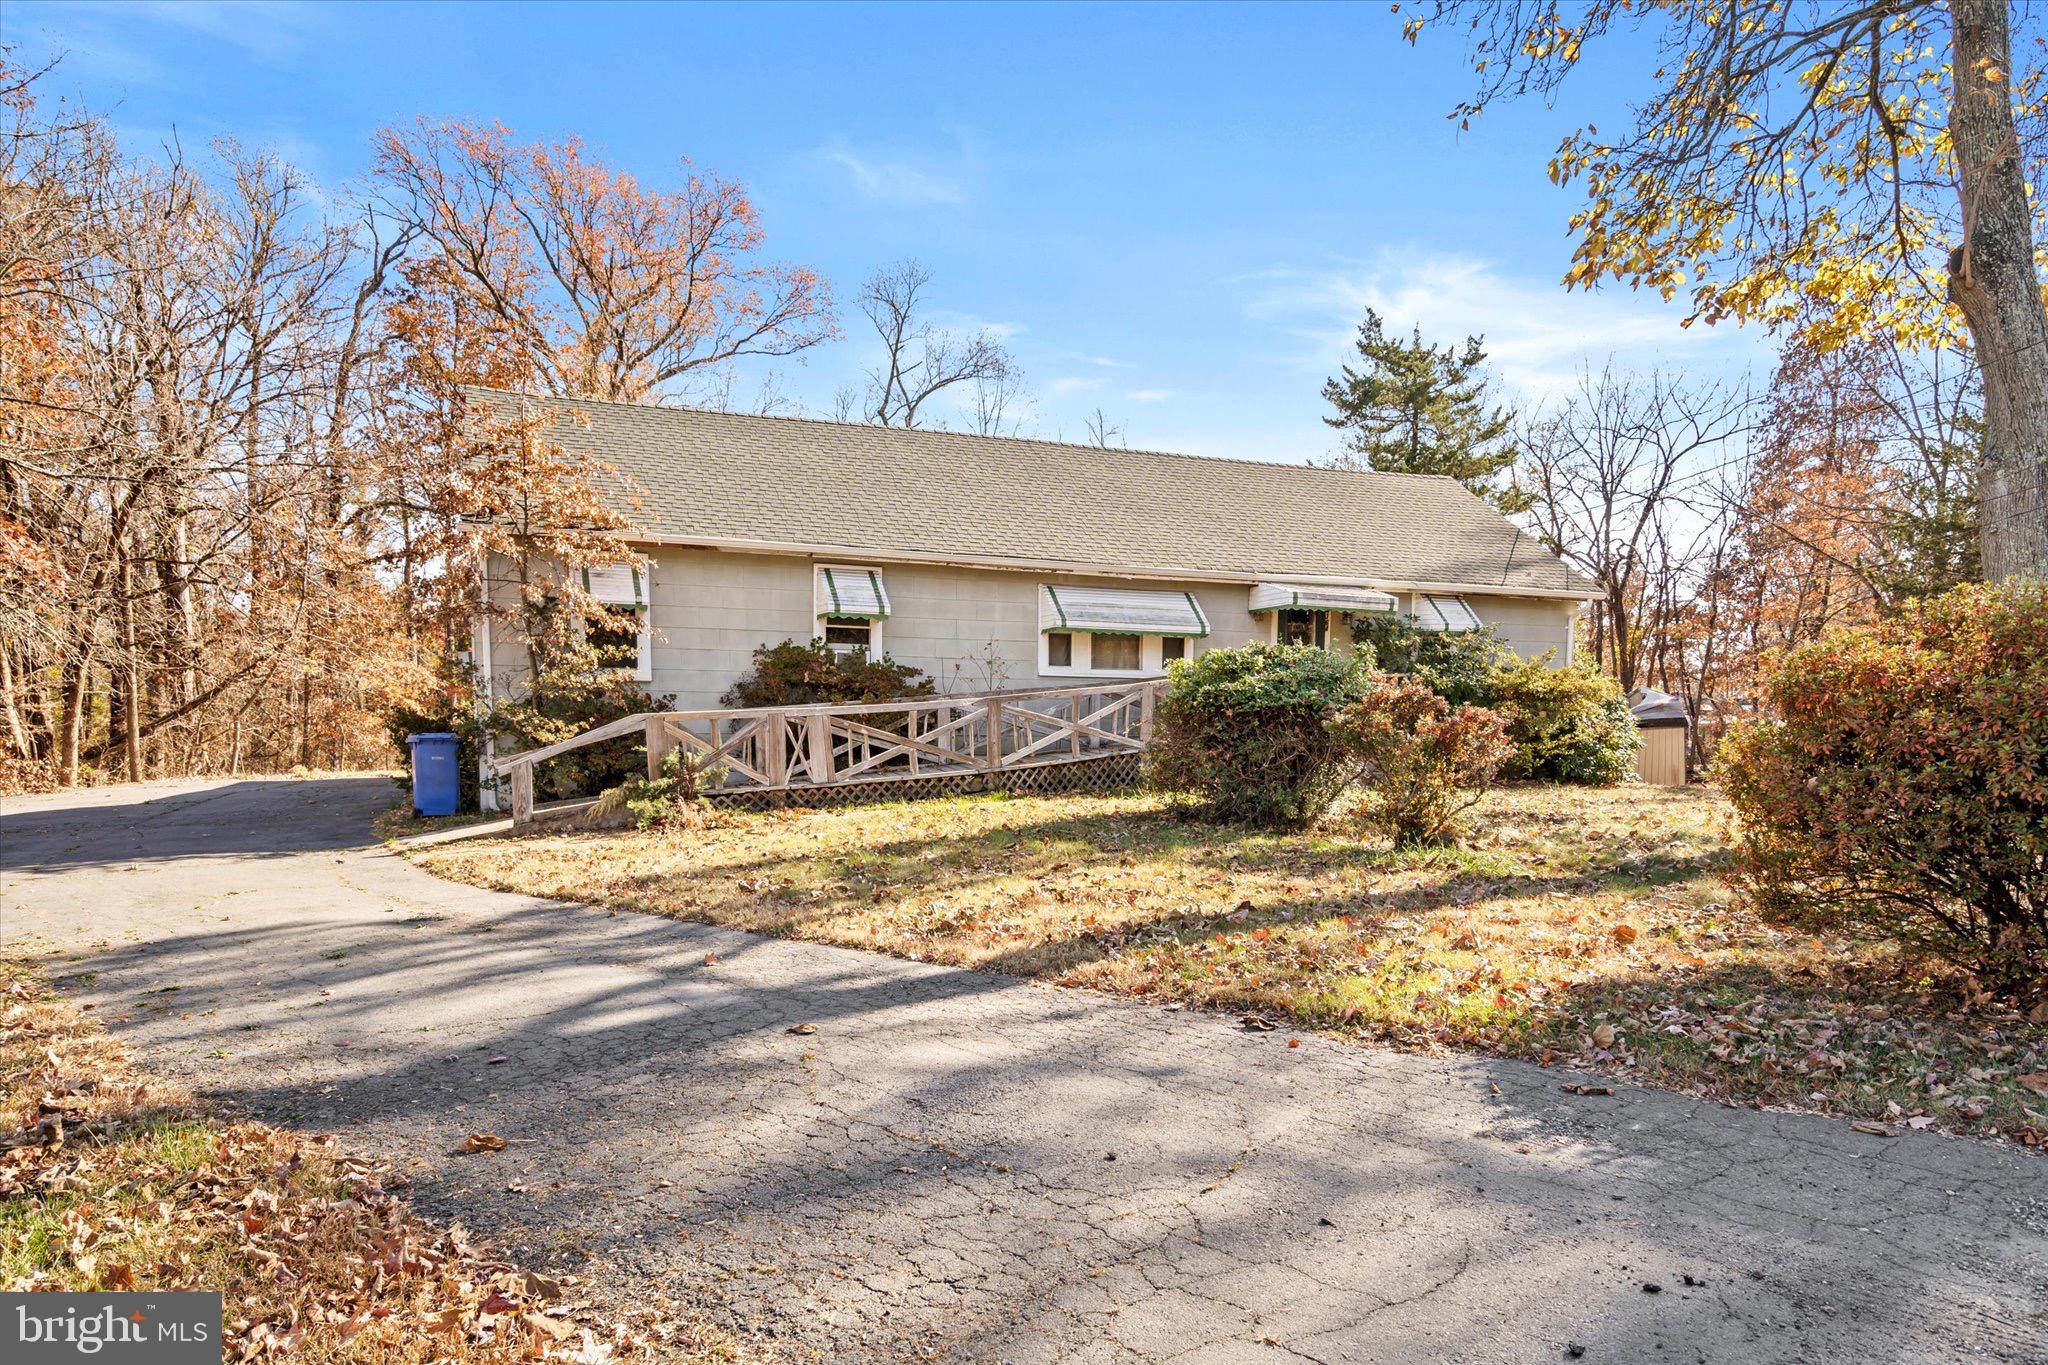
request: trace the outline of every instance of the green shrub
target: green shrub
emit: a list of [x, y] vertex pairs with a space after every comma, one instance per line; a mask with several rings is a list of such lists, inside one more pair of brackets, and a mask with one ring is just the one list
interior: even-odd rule
[[933, 681], [917, 667], [898, 663], [886, 656], [872, 660], [863, 649], [836, 653], [821, 640], [800, 643], [793, 639], [754, 650], [752, 671], [734, 683], [720, 699], [723, 706], [739, 708], [865, 703], [933, 695]]
[[1172, 666], [1146, 761], [1147, 780], [1154, 788], [1192, 799], [1214, 818], [1281, 828], [1304, 826], [1321, 816], [1348, 782], [1345, 758], [1325, 725], [1329, 714], [1363, 694], [1365, 670], [1360, 660], [1313, 647], [1253, 644], [1213, 650]]
[[1801, 924], [1851, 929], [1947, 959], [1975, 974], [1985, 985], [2031, 1001], [2048, 1000], [2048, 585], [1963, 587], [1868, 627], [1838, 632], [1790, 653], [1766, 681], [1766, 720], [1738, 726], [1722, 747], [1719, 769], [1740, 818], [1739, 872], [1760, 907]]
[[1353, 641], [1369, 644], [1377, 667], [1387, 672], [1409, 676], [1427, 685], [1453, 706], [1471, 704], [1491, 705], [1492, 689], [1497, 674], [1517, 663], [1516, 655], [1491, 627], [1465, 632], [1425, 631], [1394, 615], [1362, 614], [1350, 618]]
[[[520, 697], [497, 703], [481, 720], [482, 731], [495, 740], [500, 757], [557, 743], [600, 725], [638, 713], [673, 709], [673, 697], [653, 697], [628, 672], [594, 669], [587, 658], [573, 658], [539, 674]], [[603, 790], [645, 772], [645, 743], [636, 736], [575, 750], [535, 766], [535, 800], [559, 800]]]
[[624, 819], [643, 830], [661, 828], [693, 828], [707, 823], [711, 809], [703, 797], [723, 783], [728, 770], [722, 766], [706, 766], [701, 753], [679, 746], [666, 753], [656, 778], [633, 778], [606, 792], [585, 815], [585, 824], [598, 827], [614, 825]]
[[1568, 783], [1605, 785], [1623, 781], [1634, 773], [1640, 735], [1624, 694], [1611, 676], [1583, 666], [1553, 667], [1541, 659], [1507, 667], [1495, 675], [1485, 704], [1505, 714], [1516, 751], [1506, 767], [1507, 776]]
[[1420, 680], [1382, 673], [1365, 696], [1341, 709], [1330, 722], [1330, 729], [1375, 799], [1360, 807], [1360, 819], [1389, 833], [1398, 847], [1448, 843], [1457, 836], [1460, 816], [1481, 799], [1513, 752], [1505, 716], [1479, 705], [1452, 706]]

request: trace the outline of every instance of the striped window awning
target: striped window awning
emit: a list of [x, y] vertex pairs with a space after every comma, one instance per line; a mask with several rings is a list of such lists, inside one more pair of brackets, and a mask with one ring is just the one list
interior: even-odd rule
[[1417, 594], [1414, 600], [1413, 624], [1420, 629], [1432, 631], [1459, 632], [1482, 629], [1482, 623], [1462, 597], [1427, 594]]
[[644, 608], [646, 604], [645, 584], [641, 569], [629, 563], [586, 568], [582, 572], [584, 587], [599, 603], [615, 607]]
[[1399, 603], [1392, 595], [1364, 586], [1339, 586], [1278, 583], [1260, 583], [1251, 590], [1249, 610], [1254, 613], [1292, 609], [1372, 613], [1390, 613], [1396, 611]]
[[1206, 637], [1210, 626], [1195, 596], [1189, 592], [1043, 585], [1040, 598], [1041, 631], [1104, 634]]
[[888, 618], [892, 609], [879, 571], [874, 569], [820, 566], [817, 570], [818, 614], [826, 618], [872, 620]]

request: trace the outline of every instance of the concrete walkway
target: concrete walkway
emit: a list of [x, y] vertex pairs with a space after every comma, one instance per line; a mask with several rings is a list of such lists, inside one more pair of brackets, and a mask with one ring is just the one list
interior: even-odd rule
[[[165, 1069], [247, 1109], [384, 1152], [415, 1178], [415, 1200], [539, 1261], [605, 1272], [625, 1302], [667, 1289], [792, 1352], [834, 1359], [1496, 1361], [2048, 1360], [2048, 1161], [1939, 1135], [1863, 1136], [1841, 1122], [1738, 1110], [1633, 1088], [1607, 1099], [1562, 1095], [1560, 1073], [1481, 1059], [1432, 1059], [1238, 1029], [1228, 1020], [850, 952], [444, 884], [367, 842], [370, 815], [393, 799], [388, 782], [343, 779], [150, 786], [8, 802], [0, 817], [0, 937], [66, 953], [65, 987]], [[471, 1129], [510, 1138], [505, 1154], [451, 1155]]]

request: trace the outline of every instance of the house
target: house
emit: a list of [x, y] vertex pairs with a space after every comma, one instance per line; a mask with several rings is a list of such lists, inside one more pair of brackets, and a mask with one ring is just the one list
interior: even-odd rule
[[[1348, 651], [1351, 615], [1399, 612], [1429, 630], [1493, 627], [1521, 656], [1570, 661], [1574, 620], [1589, 586], [1487, 504], [1450, 478], [1340, 471], [1254, 461], [681, 408], [578, 400], [555, 402], [550, 439], [599, 465], [643, 562], [591, 570], [587, 584], [599, 599], [637, 611], [636, 676], [684, 709], [713, 709], [763, 644], [816, 638], [918, 666], [944, 691], [979, 692], [1147, 677], [1206, 649], [1258, 641], [1295, 641]], [[517, 689], [526, 663], [518, 642], [480, 617], [474, 654], [492, 696]], [[509, 417], [528, 399], [472, 389], [471, 403]]]

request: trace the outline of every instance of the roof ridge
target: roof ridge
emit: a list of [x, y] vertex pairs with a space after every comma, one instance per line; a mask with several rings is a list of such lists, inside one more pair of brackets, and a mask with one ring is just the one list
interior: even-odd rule
[[461, 384], [462, 389], [572, 406], [587, 404], [647, 411], [699, 414], [711, 417], [853, 429], [867, 432], [910, 433], [975, 442], [1000, 441], [1062, 449], [1236, 465], [1319, 474], [1330, 474], [1400, 481], [1462, 482], [1450, 476], [1374, 470], [1351, 470], [1318, 465], [1147, 448], [1115, 447], [1020, 436], [996, 436], [938, 428], [910, 428], [789, 414], [747, 413], [682, 404], [531, 394], [479, 384]]

